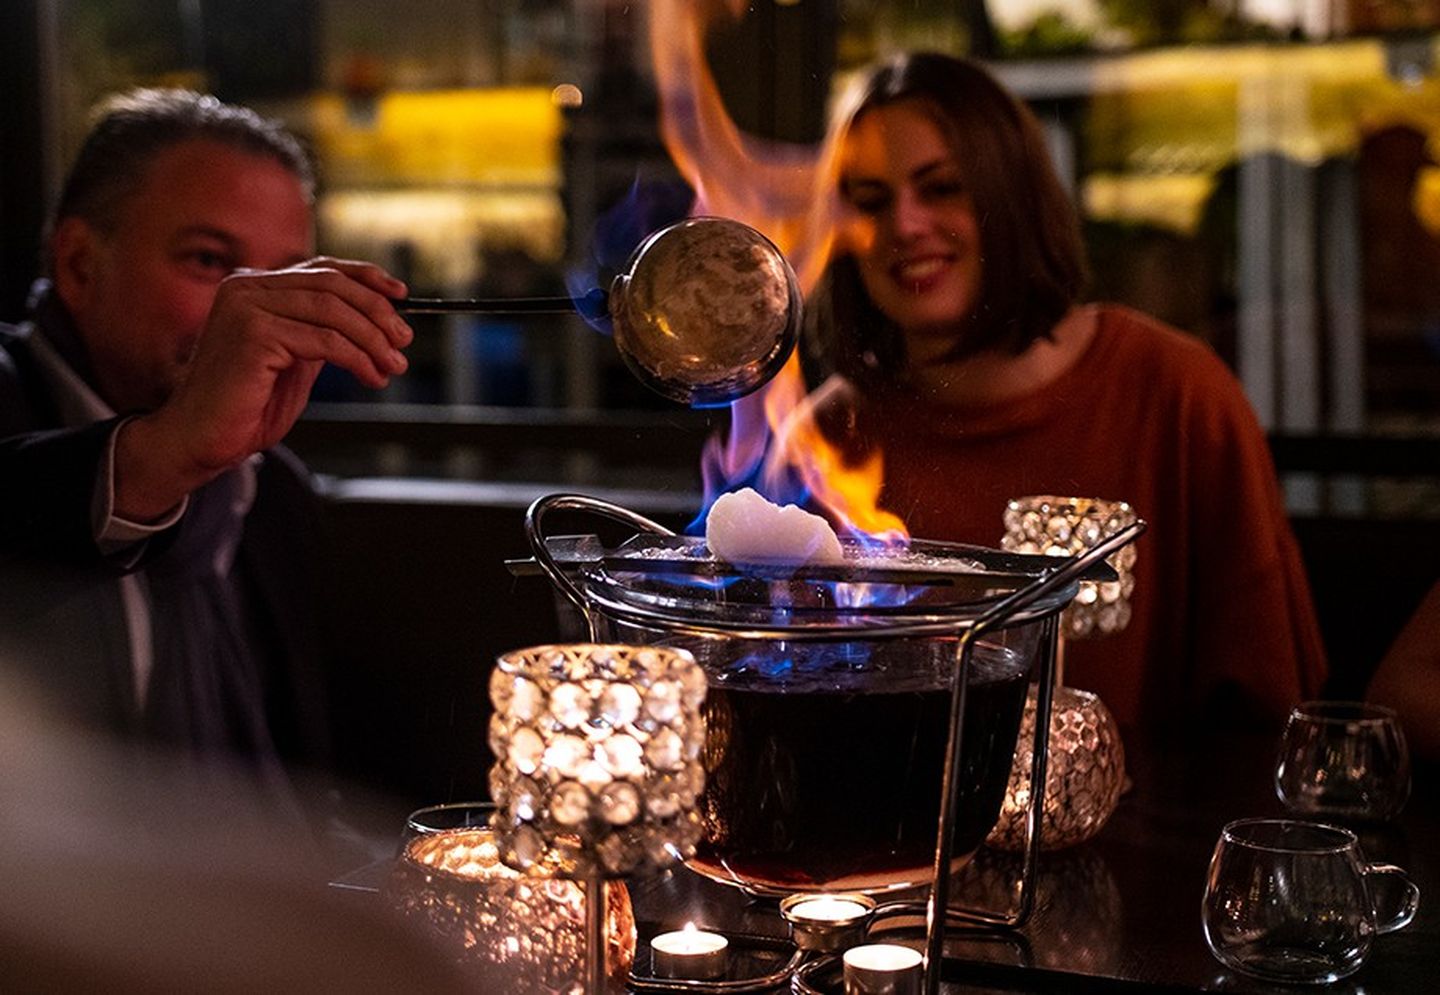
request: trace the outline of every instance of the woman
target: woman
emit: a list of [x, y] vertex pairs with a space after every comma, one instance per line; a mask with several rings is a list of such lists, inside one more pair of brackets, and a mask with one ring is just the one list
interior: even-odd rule
[[862, 78], [835, 129], [837, 225], [831, 263], [810, 301], [808, 359], [814, 373], [840, 372], [859, 385], [869, 401], [861, 432], [882, 449], [886, 471], [882, 506], [902, 516], [915, 536], [996, 545], [1007, 499], [1034, 493], [1127, 500], [1151, 525], [1138, 550], [1132, 621], [1118, 636], [1067, 645], [1067, 683], [1099, 692], [1123, 726], [1172, 727], [1185, 718], [1279, 721], [1295, 701], [1318, 693], [1325, 671], [1322, 647], [1300, 560], [1263, 435], [1236, 379], [1203, 344], [1145, 316], [1116, 306], [1077, 304], [1085, 278], [1077, 216], [1050, 163], [1041, 128], [1029, 110], [977, 65], [934, 53], [899, 56]]

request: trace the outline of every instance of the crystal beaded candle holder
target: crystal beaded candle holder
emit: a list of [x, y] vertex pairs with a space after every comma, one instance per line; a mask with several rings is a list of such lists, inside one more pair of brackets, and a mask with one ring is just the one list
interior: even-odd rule
[[[586, 889], [577, 881], [532, 878], [503, 865], [493, 831], [487, 828], [460, 828], [421, 833], [408, 839], [384, 887], [389, 904], [408, 922], [413, 923], [476, 982], [475, 990], [550, 995], [584, 995]], [[621, 985], [635, 958], [636, 930], [629, 895], [622, 884], [606, 886], [605, 915], [608, 971], [613, 985]]]
[[[1115, 721], [1099, 698], [1094, 693], [1059, 685], [1052, 703], [1048, 756], [1042, 814], [1041, 849], [1054, 850], [1078, 844], [1098, 833], [1115, 809], [1125, 780], [1124, 748]], [[1030, 777], [1037, 703], [1033, 687], [1026, 702], [1018, 745], [999, 819], [986, 841], [990, 846], [1009, 851], [1021, 851], [1025, 845], [1025, 819], [1030, 799]]]
[[[1114, 718], [1096, 695], [1064, 686], [1062, 676], [1057, 683], [1048, 732], [1049, 749], [1042, 808], [1041, 848], [1051, 850], [1071, 846], [1090, 838], [1102, 828], [1116, 806], [1125, 779], [1123, 747]], [[1003, 548], [1017, 552], [1061, 556], [1076, 556], [1138, 521], [1135, 512], [1125, 501], [1041, 495], [1011, 499], [1004, 513]], [[1114, 582], [1081, 582], [1077, 596], [1062, 616], [1058, 674], [1063, 674], [1063, 646], [1066, 638], [1094, 638], [1118, 633], [1129, 623], [1134, 585], [1135, 546], [1128, 544], [1107, 559], [1118, 575]], [[1000, 849], [1018, 850], [1025, 844], [1025, 819], [1031, 793], [1030, 774], [1036, 700], [1033, 687], [1023, 717], [1016, 757], [999, 820], [986, 842]]]
[[505, 864], [528, 873], [590, 879], [620, 876], [663, 866], [692, 855], [701, 830], [694, 804], [704, 785], [700, 756], [705, 731], [700, 711], [707, 688], [705, 673], [688, 652], [670, 648], [582, 643], [531, 647], [500, 656], [489, 687], [495, 708], [490, 727], [490, 745], [496, 758], [489, 785], [497, 808], [494, 824]]
[[[1012, 499], [1003, 515], [1005, 530], [1001, 548], [1020, 553], [1072, 556], [1096, 545], [1099, 541], [1137, 522], [1136, 512], [1125, 502], [1095, 498], [1082, 498], [1041, 495]], [[1127, 545], [1107, 559], [1118, 575], [1117, 581], [1102, 583], [1082, 581], [1077, 596], [1062, 616], [1062, 635], [1072, 639], [1113, 634], [1125, 628], [1131, 616], [1130, 598], [1134, 588], [1135, 546]]]

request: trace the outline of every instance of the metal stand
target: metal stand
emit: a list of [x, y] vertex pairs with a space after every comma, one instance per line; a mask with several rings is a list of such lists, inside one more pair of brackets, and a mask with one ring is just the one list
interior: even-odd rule
[[[940, 815], [930, 894], [926, 909], [925, 995], [938, 995], [945, 928], [951, 911], [948, 901], [954, 828], [957, 814], [959, 767], [964, 734], [964, 710], [974, 648], [985, 634], [1003, 627], [1018, 613], [1060, 587], [1076, 583], [1082, 572], [1137, 539], [1147, 526], [1140, 520], [1088, 549], [1084, 554], [1062, 561], [1063, 565], [991, 607], [962, 634], [958, 669], [953, 692]], [[1045, 620], [1042, 672], [1037, 696], [1036, 735], [1031, 774], [1031, 789], [1026, 818], [1026, 846], [1019, 907], [1014, 912], [997, 915], [960, 910], [960, 916], [982, 923], [1011, 929], [1025, 923], [1033, 909], [1048, 749], [1048, 730], [1053, 691], [1058, 612]]]
[[608, 896], [606, 890], [606, 881], [601, 877], [592, 875], [585, 881], [585, 992], [589, 995], [604, 995], [608, 988], [607, 959], [607, 938], [606, 921], [608, 909]]

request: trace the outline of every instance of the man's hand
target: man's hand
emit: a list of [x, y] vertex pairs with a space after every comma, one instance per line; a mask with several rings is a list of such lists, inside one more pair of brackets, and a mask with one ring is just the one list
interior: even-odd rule
[[133, 521], [150, 521], [161, 517], [190, 492], [252, 455], [281, 441], [303, 411], [316, 378], [326, 361], [348, 370], [369, 387], [381, 388], [409, 365], [400, 350], [413, 340], [413, 332], [389, 301], [406, 293], [405, 285], [373, 264], [320, 257], [281, 271], [237, 271], [220, 284], [211, 313], [184, 380], [160, 409], [125, 423], [117, 440], [115, 514]]

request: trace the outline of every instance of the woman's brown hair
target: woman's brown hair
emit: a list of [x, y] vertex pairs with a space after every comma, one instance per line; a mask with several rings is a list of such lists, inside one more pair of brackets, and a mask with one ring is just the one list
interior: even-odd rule
[[[973, 199], [980, 232], [982, 271], [980, 295], [945, 359], [959, 358], [992, 348], [1019, 354], [1038, 338], [1048, 334], [1081, 294], [1085, 278], [1084, 250], [1076, 212], [1052, 164], [1042, 129], [1032, 112], [978, 64], [937, 53], [907, 53], [877, 66], [858, 82], [859, 90], [832, 131], [841, 137], [865, 112], [903, 100], [918, 100], [930, 110], [955, 155]], [[835, 370], [861, 381], [901, 377], [905, 366], [904, 341], [899, 329], [872, 304], [864, 290], [854, 258], [841, 254], [832, 260], [809, 302], [809, 351], [822, 369]]]

